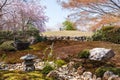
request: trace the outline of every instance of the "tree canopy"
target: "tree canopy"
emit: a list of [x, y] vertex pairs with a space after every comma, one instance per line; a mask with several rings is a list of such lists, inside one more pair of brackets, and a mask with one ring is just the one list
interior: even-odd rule
[[39, 4], [40, 0], [32, 0], [28, 2], [25, 0], [0, 0], [0, 28], [3, 29], [12, 30], [16, 30], [20, 29], [24, 30], [28, 27], [28, 23], [29, 24], [35, 25], [33, 26], [36, 27], [42, 31], [44, 30], [45, 23], [47, 20], [48, 19], [47, 16], [46, 17], [44, 11], [45, 7], [43, 6], [41, 6], [40, 2]]
[[87, 23], [88, 25], [88, 22], [93, 21], [94, 23], [92, 24], [95, 24], [93, 28], [100, 26], [104, 24], [112, 24], [120, 21], [120, 0], [70, 0], [64, 1], [62, 0], [58, 0], [64, 8], [69, 9], [75, 12], [73, 12], [73, 13], [68, 16], [71, 19], [75, 21], [76, 21], [76, 23], [81, 24], [85, 24]]
[[67, 20], [63, 22], [63, 28], [66, 30], [76, 30], [76, 28], [74, 27], [76, 27], [74, 23], [68, 20]]

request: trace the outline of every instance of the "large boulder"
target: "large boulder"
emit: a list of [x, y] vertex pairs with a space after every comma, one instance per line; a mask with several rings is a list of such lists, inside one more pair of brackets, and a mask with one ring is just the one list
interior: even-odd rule
[[90, 50], [90, 54], [89, 59], [91, 60], [95, 60], [99, 61], [104, 60], [108, 60], [113, 57], [114, 57], [115, 53], [112, 51], [114, 50], [102, 48], [94, 48]]

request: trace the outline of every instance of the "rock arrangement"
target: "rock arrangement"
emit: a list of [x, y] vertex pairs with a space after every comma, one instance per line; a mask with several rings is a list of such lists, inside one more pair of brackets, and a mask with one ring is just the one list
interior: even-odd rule
[[[1, 62], [0, 65], [0, 70], [8, 70], [12, 71], [13, 70], [17, 70], [24, 71], [24, 66], [25, 68], [24, 63], [25, 62], [21, 63], [11, 64], [6, 64], [3, 62]], [[39, 59], [36, 59], [34, 65], [37, 70], [42, 70], [44, 68], [45, 64], [45, 62], [43, 62]], [[50, 65], [54, 65], [54, 63], [53, 62], [49, 62]]]
[[87, 37], [85, 36], [78, 36], [80, 37], [76, 36], [75, 37], [65, 36], [52, 36], [48, 37], [44, 36], [42, 37], [45, 38], [48, 40], [67, 40], [80, 41], [86, 41], [87, 39]]
[[64, 66], [63, 66], [60, 68], [56, 70], [51, 71], [47, 76], [48, 77], [52, 77], [57, 80], [120, 80], [120, 77], [119, 76], [112, 73], [113, 72], [107, 71], [105, 72], [103, 77], [101, 78], [102, 77], [97, 77], [97, 76], [88, 71], [85, 71], [83, 67], [82, 69], [81, 65], [76, 71], [74, 68], [70, 68], [68, 67], [70, 66], [66, 65]]
[[[78, 66], [80, 67], [75, 68], [75, 62], [77, 62], [82, 63], [86, 61], [85, 59], [78, 59], [80, 60], [75, 59], [74, 60], [68, 63], [68, 64], [56, 69], [57, 70], [54, 70], [48, 73], [47, 76], [47, 77], [51, 77], [55, 79], [56, 80], [120, 80], [120, 77], [119, 76], [114, 74], [114, 73], [110, 71], [106, 71], [103, 75], [103, 77], [98, 77], [94, 74], [86, 70], [83, 66]], [[110, 58], [114, 57], [115, 53], [110, 49], [100, 48], [95, 48], [90, 50], [90, 54], [88, 58], [90, 60], [101, 61], [112, 59]], [[24, 70], [25, 64], [23, 63], [12, 64], [8, 64], [0, 63], [0, 70]], [[36, 69], [42, 70], [45, 66], [45, 62], [40, 60], [41, 59], [36, 59], [34, 65], [32, 63], [32, 66], [35, 66]], [[29, 54], [20, 58], [28, 61], [27, 62], [29, 61], [27, 60], [33, 61], [33, 60], [35, 57]], [[53, 62], [49, 62], [50, 65], [54, 66], [56, 64]], [[31, 62], [30, 65], [29, 65], [25, 67], [29, 67], [27, 68], [31, 67]]]

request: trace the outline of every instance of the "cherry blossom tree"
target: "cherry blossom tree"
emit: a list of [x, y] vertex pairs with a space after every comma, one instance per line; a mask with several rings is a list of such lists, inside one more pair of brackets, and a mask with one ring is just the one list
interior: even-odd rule
[[[44, 31], [45, 23], [48, 19], [46, 15], [45, 17], [45, 13], [44, 11], [45, 7], [43, 6], [41, 6], [40, 2], [39, 4], [40, 0], [32, 0], [28, 2], [27, 0], [10, 0], [12, 1], [8, 0], [10, 1], [6, 0], [2, 0], [4, 1], [0, 3], [3, 3], [8, 6], [4, 6], [4, 11], [1, 12], [3, 13], [8, 12], [5, 14], [3, 14], [0, 21], [5, 23], [2, 26], [3, 29], [14, 30], [23, 30], [23, 31], [28, 28], [28, 24], [32, 24], [33, 26], [37, 28], [41, 31]], [[9, 4], [9, 5], [6, 4], [10, 3]]]

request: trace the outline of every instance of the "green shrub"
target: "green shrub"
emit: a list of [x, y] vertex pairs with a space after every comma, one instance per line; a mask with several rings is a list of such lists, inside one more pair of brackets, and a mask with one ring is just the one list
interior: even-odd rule
[[103, 41], [101, 40], [105, 39], [104, 35], [102, 30], [97, 30], [92, 37], [93, 40], [96, 41]]
[[26, 40], [24, 39], [28, 40], [26, 39], [32, 36], [36, 38], [36, 36], [39, 36], [39, 32], [40, 34], [39, 30], [33, 27], [26, 30], [22, 31], [21, 30], [19, 31], [20, 30], [16, 31], [0, 31], [0, 43], [1, 43], [8, 40], [12, 40], [16, 37], [18, 39], [22, 39]]
[[120, 33], [120, 27], [114, 26], [106, 26], [101, 29], [95, 32], [93, 36], [92, 37], [94, 41], [107, 41], [120, 44], [120, 35], [119, 37]]
[[61, 67], [63, 65], [67, 63], [63, 60], [59, 59], [60, 60], [56, 60], [55, 63], [57, 66], [57, 67]]
[[14, 42], [12, 41], [5, 41], [7, 42], [3, 42], [0, 46], [0, 50], [5, 51], [15, 51], [15, 49], [12, 44]]
[[103, 75], [106, 71], [110, 71], [114, 73], [115, 74], [120, 76], [120, 68], [108, 67], [98, 67], [100, 68], [96, 69], [95, 73], [98, 77], [102, 77]]
[[78, 58], [88, 58], [90, 54], [89, 51], [90, 50], [84, 50], [78, 53]]
[[48, 64], [43, 68], [42, 72], [43, 74], [47, 74], [54, 69], [53, 68], [50, 64]]

